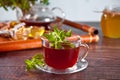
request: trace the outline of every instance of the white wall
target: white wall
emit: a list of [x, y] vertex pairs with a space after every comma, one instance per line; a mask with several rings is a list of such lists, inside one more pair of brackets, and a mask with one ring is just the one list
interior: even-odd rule
[[[66, 14], [66, 18], [74, 21], [100, 21], [101, 17], [101, 14], [103, 13], [97, 13], [93, 11], [102, 11], [106, 5], [107, 6], [117, 4], [119, 5], [120, 4], [120, 0], [49, 0], [50, 2], [49, 8], [56, 7], [56, 6], [62, 8]], [[16, 19], [16, 16], [15, 11], [12, 11], [10, 10], [7, 12], [2, 9], [0, 9], [0, 20], [12, 20]], [[60, 13], [57, 12], [56, 14], [58, 13], [60, 16]]]
[[10, 10], [6, 11], [2, 8], [0, 8], [0, 21], [7, 20], [16, 20], [16, 14], [14, 9], [14, 11], [9, 9]]

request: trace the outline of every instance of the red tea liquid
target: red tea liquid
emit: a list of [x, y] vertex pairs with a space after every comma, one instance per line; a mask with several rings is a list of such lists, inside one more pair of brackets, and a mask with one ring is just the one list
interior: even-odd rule
[[79, 53], [80, 47], [75, 48], [61, 49], [56, 49], [44, 47], [45, 59], [45, 61], [47, 65], [56, 69], [65, 69], [71, 67], [76, 64], [76, 61], [77, 63]]

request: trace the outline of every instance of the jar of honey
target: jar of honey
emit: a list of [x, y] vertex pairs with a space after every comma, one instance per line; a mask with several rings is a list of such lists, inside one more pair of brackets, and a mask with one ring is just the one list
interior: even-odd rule
[[105, 8], [103, 11], [103, 13], [101, 19], [101, 26], [103, 34], [103, 36], [105, 36], [111, 38], [120, 38], [120, 7], [107, 7], [109, 8]]

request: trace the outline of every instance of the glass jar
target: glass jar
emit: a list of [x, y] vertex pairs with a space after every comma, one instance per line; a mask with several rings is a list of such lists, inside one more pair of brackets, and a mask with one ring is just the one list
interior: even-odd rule
[[101, 20], [101, 25], [102, 31], [104, 36], [111, 38], [120, 38], [120, 5], [119, 7], [117, 6], [111, 6], [113, 7], [108, 7], [104, 9]]

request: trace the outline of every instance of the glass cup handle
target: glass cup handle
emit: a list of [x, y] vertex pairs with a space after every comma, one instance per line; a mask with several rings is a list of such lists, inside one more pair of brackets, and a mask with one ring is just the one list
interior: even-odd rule
[[80, 47], [84, 47], [84, 51], [85, 50], [82, 55], [81, 57], [79, 53], [79, 60], [84, 60], [88, 54], [89, 46], [86, 44], [81, 44], [80, 42]]
[[60, 21], [62, 25], [62, 23], [63, 23], [65, 18], [65, 14], [63, 10], [62, 9], [58, 7], [54, 7], [53, 9], [52, 7], [52, 11], [57, 10], [58, 9], [62, 14], [62, 20]]

